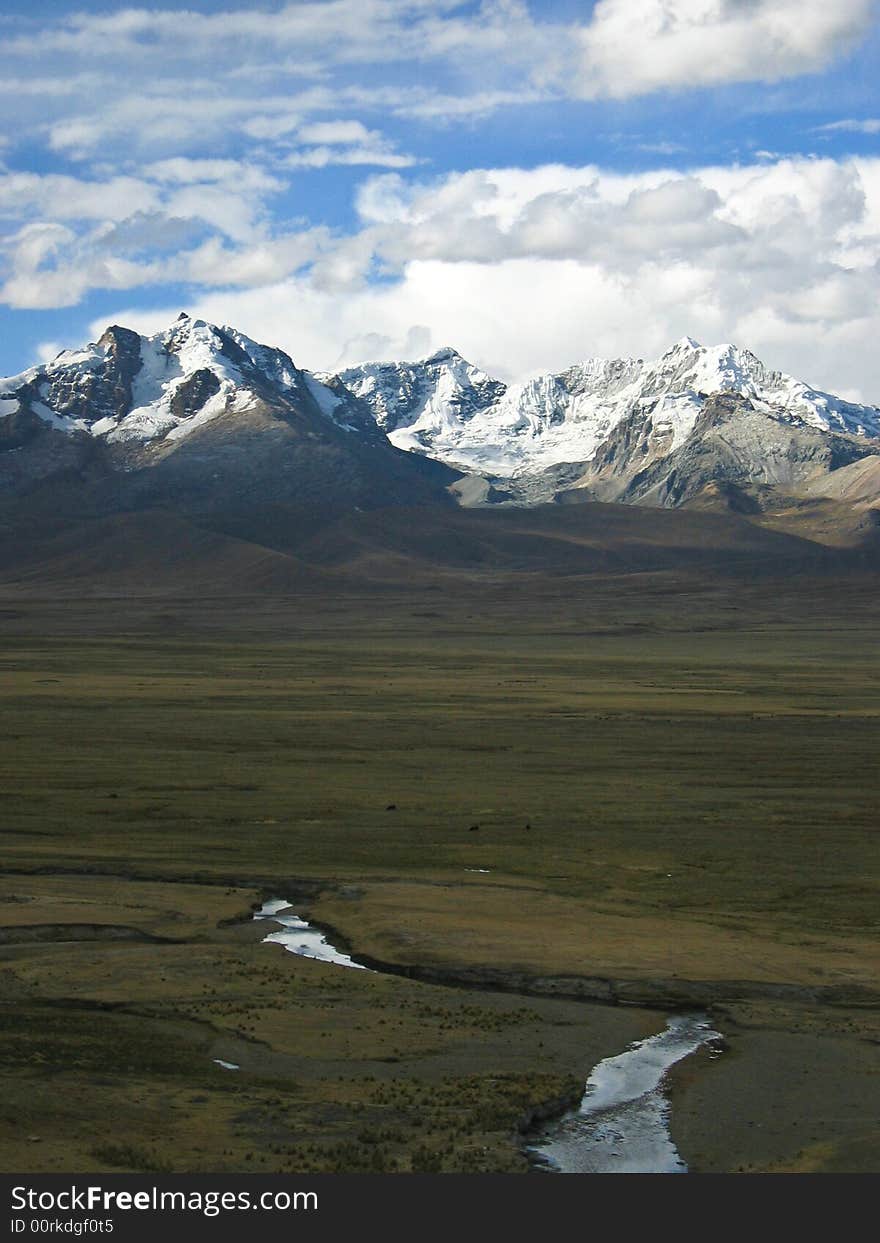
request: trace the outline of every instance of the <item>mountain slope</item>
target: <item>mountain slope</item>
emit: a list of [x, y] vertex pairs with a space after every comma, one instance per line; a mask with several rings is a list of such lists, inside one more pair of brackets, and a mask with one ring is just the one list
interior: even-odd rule
[[795, 523], [807, 512], [857, 539], [874, 529], [871, 517], [850, 522], [846, 514], [880, 507], [880, 410], [825, 394], [766, 366], [750, 352], [729, 345], [706, 348], [686, 337], [654, 362], [595, 359], [509, 387], [473, 367], [450, 348], [417, 363], [370, 363], [329, 377], [303, 371], [283, 351], [258, 344], [239, 332], [182, 315], [168, 329], [149, 337], [112, 325], [97, 342], [0, 382], [0, 515], [14, 524], [150, 509], [207, 516], [229, 537], [284, 547], [291, 522], [308, 532], [346, 511], [413, 505], [534, 506], [556, 501], [609, 501], [666, 508], [693, 503], [749, 514], [789, 511]]
[[[384, 591], [388, 585], [439, 590], [461, 583], [699, 573], [827, 573], [829, 552], [784, 530], [760, 530], [764, 515], [754, 489], [782, 489], [810, 496], [810, 521], [830, 506], [870, 506], [879, 480], [880, 445], [869, 439], [877, 412], [820, 396], [768, 372], [752, 357], [682, 343], [656, 364], [595, 361], [509, 389], [446, 349], [417, 364], [378, 364], [326, 378], [300, 370], [284, 352], [259, 345], [238, 332], [182, 316], [165, 331], [148, 337], [114, 325], [97, 342], [0, 383], [0, 578], [13, 597], [35, 592], [215, 596], [230, 592], [289, 595], [355, 583]], [[466, 454], [501, 462], [509, 474], [464, 478], [434, 457], [454, 442]], [[449, 489], [479, 502], [475, 511], [453, 505]], [[738, 385], [750, 393], [708, 393], [713, 385]], [[541, 506], [541, 500], [624, 502]], [[643, 505], [677, 511], [646, 514]]]
[[8, 602], [29, 598], [150, 597], [203, 600], [230, 597], [314, 599], [317, 595], [423, 591], [437, 605], [462, 591], [532, 592], [535, 605], [550, 591], [558, 599], [590, 582], [672, 591], [691, 581], [725, 582], [810, 577], [818, 579], [862, 565], [876, 566], [876, 556], [856, 562], [852, 549], [831, 550], [783, 531], [765, 530], [737, 514], [686, 507], [651, 512], [642, 507], [596, 503], [577, 506], [497, 507], [475, 510], [430, 505], [325, 513], [321, 522], [306, 524], [291, 510], [238, 512], [223, 510], [190, 514], [147, 508], [132, 512], [28, 522], [22, 538], [12, 538], [0, 513], [0, 598]]
[[[705, 347], [686, 337], [656, 361], [591, 359], [560, 373], [543, 375], [507, 388], [483, 374], [449, 349], [417, 364], [371, 364], [341, 372], [336, 379], [369, 406], [377, 423], [395, 444], [443, 460], [457, 468], [507, 483], [507, 498], [519, 503], [544, 502], [582, 480], [599, 476], [607, 484], [606, 495], [628, 500], [646, 498], [651, 488], [629, 488], [646, 463], [618, 450], [636, 439], [640, 455], [652, 461], [671, 460], [718, 423], [703, 417], [710, 398], [722, 393], [740, 396], [740, 428], [731, 414], [727, 427], [739, 444], [727, 457], [736, 464], [735, 476], [764, 483], [769, 471], [766, 446], [790, 435], [794, 450], [783, 454], [793, 466], [781, 470], [782, 477], [810, 475], [794, 465], [800, 447], [813, 464], [822, 456], [826, 436], [837, 446], [825, 456], [840, 463], [877, 450], [870, 442], [880, 436], [880, 409], [849, 402], [817, 390], [778, 371], [769, 370], [753, 353], [728, 345]], [[666, 488], [664, 503], [674, 503], [675, 488]], [[591, 471], [576, 472], [572, 465], [592, 463]], [[718, 457], [719, 472], [724, 475], [722, 455]], [[849, 438], [846, 452], [840, 438]]]
[[692, 499], [710, 483], [721, 482], [743, 486], [770, 487], [797, 494], [870, 453], [869, 444], [856, 436], [816, 428], [799, 419], [763, 409], [755, 401], [726, 392], [705, 398], [686, 437], [677, 439], [650, 409], [638, 408], [619, 423], [600, 445], [574, 488], [587, 488], [591, 495], [601, 499], [659, 505], [677, 505]]
[[242, 334], [182, 315], [169, 329], [148, 338], [118, 326], [109, 327], [98, 342], [78, 351], [66, 351], [48, 364], [0, 382], [0, 489], [7, 493], [31, 492], [42, 482], [72, 481], [119, 508], [177, 500], [192, 505], [238, 502], [255, 496], [310, 506], [409, 503], [445, 497], [444, 488], [454, 476], [442, 466], [412, 458], [391, 446], [364, 406], [344, 390], [339, 394], [298, 368], [284, 352], [260, 346]]

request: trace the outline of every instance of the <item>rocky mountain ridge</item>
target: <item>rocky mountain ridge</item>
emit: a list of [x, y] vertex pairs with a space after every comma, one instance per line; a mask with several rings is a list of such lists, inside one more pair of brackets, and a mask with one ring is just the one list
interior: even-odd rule
[[392, 447], [365, 407], [346, 392], [340, 395], [297, 367], [285, 352], [260, 345], [233, 329], [216, 327], [183, 314], [165, 331], [146, 337], [120, 326], [109, 326], [99, 341], [0, 382], [0, 491], [23, 493], [53, 479], [104, 490], [106, 506], [172, 501], [245, 504], [279, 501], [307, 506], [413, 503], [446, 497], [444, 489], [455, 475], [441, 465], [415, 458]]
[[691, 434], [707, 398], [717, 393], [736, 393], [775, 421], [864, 438], [880, 438], [880, 408], [848, 402], [765, 366], [754, 354], [731, 345], [705, 347], [686, 336], [658, 359], [589, 359], [558, 373], [548, 373], [509, 387], [491, 379], [449, 349], [419, 363], [371, 363], [341, 371], [337, 379], [369, 405], [377, 422], [399, 447], [430, 454], [466, 472], [513, 478], [569, 463], [591, 461], [614, 428], [637, 412], [650, 417], [655, 439], [664, 438], [668, 453], [678, 450]]
[[686, 336], [656, 361], [594, 359], [511, 386], [490, 377], [449, 347], [413, 363], [370, 363], [329, 375], [303, 371], [284, 351], [258, 344], [240, 332], [182, 315], [169, 328], [150, 337], [113, 325], [96, 342], [0, 382], [0, 488], [14, 493], [56, 476], [125, 476], [140, 494], [226, 495], [243, 504], [255, 496], [287, 503], [372, 505], [446, 498], [449, 487], [460, 503], [519, 505], [589, 499], [671, 507], [692, 502], [709, 488], [828, 498], [854, 506], [872, 508], [880, 496], [880, 409], [833, 396], [767, 367], [754, 354], [731, 345], [705, 347]]

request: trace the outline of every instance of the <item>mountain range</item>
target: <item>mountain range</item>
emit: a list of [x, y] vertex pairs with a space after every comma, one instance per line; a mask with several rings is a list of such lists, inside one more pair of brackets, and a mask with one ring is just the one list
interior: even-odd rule
[[413, 503], [429, 498], [456, 476], [440, 464], [415, 459], [392, 446], [363, 406], [299, 369], [283, 351], [260, 346], [240, 333], [182, 315], [168, 330], [146, 337], [119, 326], [110, 326], [97, 342], [80, 350], [63, 352], [53, 361], [0, 382], [0, 491], [31, 493], [37, 484], [59, 479], [117, 495], [121, 503], [180, 499], [188, 504], [261, 500], [294, 501], [299, 505]]
[[593, 359], [510, 386], [489, 376], [448, 347], [416, 362], [364, 364], [331, 374], [303, 371], [284, 351], [258, 344], [243, 334], [184, 315], [152, 337], [113, 325], [96, 342], [0, 381], [0, 521], [18, 543], [78, 522], [149, 512], [185, 516], [216, 533], [287, 551], [344, 515], [391, 509], [445, 514], [459, 548], [463, 530], [450, 516], [456, 509], [504, 511], [590, 502], [652, 509], [717, 510], [822, 543], [851, 544], [873, 537], [880, 508], [880, 409], [824, 393], [764, 365], [754, 354], [731, 345], [705, 347], [686, 337], [655, 361]]
[[[670, 506], [690, 500], [711, 483], [778, 487], [798, 492], [822, 487], [826, 475], [880, 452], [880, 410], [815, 390], [783, 373], [768, 369], [754, 354], [731, 345], [704, 347], [686, 336], [656, 361], [594, 359], [508, 387], [478, 370], [448, 348], [419, 363], [377, 363], [347, 369], [332, 379], [367, 403], [377, 423], [395, 446], [438, 459], [492, 486], [459, 488], [462, 497], [522, 504], [542, 502], [575, 492], [597, 499]], [[852, 488], [851, 477], [834, 479], [844, 491]]]

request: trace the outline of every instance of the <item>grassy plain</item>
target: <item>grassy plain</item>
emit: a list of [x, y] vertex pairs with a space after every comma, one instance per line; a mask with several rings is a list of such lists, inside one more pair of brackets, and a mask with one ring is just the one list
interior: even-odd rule
[[[594, 1062], [663, 1024], [662, 1002], [690, 996], [710, 1003], [731, 1047], [718, 1061], [688, 1063], [675, 1078], [674, 1133], [693, 1168], [879, 1168], [877, 807], [880, 721], [876, 578], [684, 580], [649, 574], [624, 578], [505, 580], [278, 600], [7, 600], [2, 624], [2, 860], [0, 866], [0, 1167], [7, 1169], [525, 1169], [514, 1137], [534, 1106], [573, 1091]], [[358, 951], [402, 968], [431, 968], [445, 983], [338, 970], [260, 944], [261, 929], [241, 917], [267, 894], [295, 898]], [[571, 1001], [578, 977], [606, 982], [627, 1007]], [[540, 995], [451, 987], [452, 976], [485, 973]]]

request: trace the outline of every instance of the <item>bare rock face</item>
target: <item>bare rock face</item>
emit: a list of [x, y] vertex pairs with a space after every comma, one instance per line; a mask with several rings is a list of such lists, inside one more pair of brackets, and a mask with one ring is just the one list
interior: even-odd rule
[[141, 368], [140, 339], [137, 334], [126, 328], [111, 326], [104, 332], [96, 347], [103, 351], [103, 357], [97, 356], [92, 367], [61, 367], [40, 372], [24, 386], [23, 394], [28, 404], [38, 403], [57, 414], [62, 419], [94, 423], [106, 418], [115, 419], [123, 417], [131, 407], [133, 380]]
[[45, 425], [41, 419], [29, 409], [26, 403], [22, 403], [4, 419], [0, 420], [0, 453], [19, 451], [36, 438], [45, 430]]
[[718, 394], [707, 399], [688, 437], [676, 448], [670, 449], [664, 432], [657, 436], [651, 409], [637, 410], [620, 423], [599, 448], [576, 485], [606, 500], [621, 500], [631, 503], [677, 506], [693, 499], [710, 484], [768, 486], [796, 495], [817, 479], [872, 453], [872, 443], [856, 436], [820, 430], [797, 418], [775, 416], [759, 410], [752, 401], [734, 394]]
[[214, 372], [206, 368], [201, 368], [187, 377], [174, 391], [170, 400], [170, 409], [172, 414], [181, 419], [190, 418], [203, 408], [209, 398], [214, 396], [220, 391], [220, 382]]
[[[109, 390], [109, 413], [120, 419], [130, 409], [132, 401], [132, 383], [142, 365], [140, 353], [140, 339], [137, 333], [124, 327], [110, 326], [103, 335], [99, 343], [104, 345], [107, 351], [107, 365], [105, 384]], [[84, 408], [81, 417], [86, 417], [89, 412]]]

